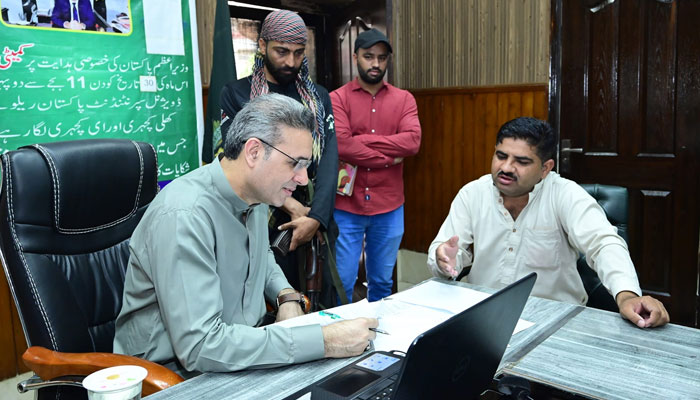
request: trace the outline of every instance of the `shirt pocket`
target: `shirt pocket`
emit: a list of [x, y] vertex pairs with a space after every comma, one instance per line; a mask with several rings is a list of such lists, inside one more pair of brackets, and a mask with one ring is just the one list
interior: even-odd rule
[[523, 236], [521, 256], [524, 265], [529, 268], [534, 269], [554, 269], [559, 267], [560, 259], [559, 254], [560, 240], [560, 235], [558, 229], [526, 229]]

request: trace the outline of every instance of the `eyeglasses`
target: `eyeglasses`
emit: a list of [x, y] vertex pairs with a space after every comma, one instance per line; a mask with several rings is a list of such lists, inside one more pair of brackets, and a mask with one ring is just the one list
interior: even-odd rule
[[307, 169], [310, 165], [312, 161], [309, 159], [298, 159], [291, 156], [272, 145], [262, 139], [258, 138], [256, 138], [264, 144], [272, 148], [280, 153], [284, 155], [288, 158], [293, 161], [293, 171], [298, 172], [303, 169]]

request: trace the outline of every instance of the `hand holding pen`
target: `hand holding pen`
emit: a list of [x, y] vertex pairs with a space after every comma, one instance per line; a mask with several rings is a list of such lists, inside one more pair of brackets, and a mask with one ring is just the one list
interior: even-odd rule
[[[333, 320], [341, 321], [345, 319], [336, 314], [328, 311], [322, 310], [318, 312], [320, 316], [325, 316], [330, 318]], [[389, 335], [389, 332], [380, 329], [375, 327], [370, 327], [369, 330], [378, 333], [382, 334]]]
[[324, 341], [324, 353], [325, 357], [330, 357], [337, 358], [353, 356], [361, 354], [370, 347], [371, 341], [375, 339], [376, 333], [372, 329], [378, 327], [378, 320], [375, 318], [366, 318], [362, 317], [349, 320], [344, 320], [339, 317], [334, 319], [336, 322], [321, 327]]

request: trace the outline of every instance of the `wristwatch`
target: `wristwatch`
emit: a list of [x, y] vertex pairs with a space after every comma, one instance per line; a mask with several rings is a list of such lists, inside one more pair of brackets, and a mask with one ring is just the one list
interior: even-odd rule
[[278, 309], [284, 303], [293, 301], [299, 303], [301, 307], [304, 312], [308, 312], [308, 309], [310, 305], [307, 297], [299, 292], [293, 292], [284, 294], [278, 296], [276, 300]]

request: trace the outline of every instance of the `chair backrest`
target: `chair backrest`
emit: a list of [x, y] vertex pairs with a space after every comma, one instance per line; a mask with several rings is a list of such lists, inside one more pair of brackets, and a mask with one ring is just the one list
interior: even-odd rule
[[624, 187], [611, 185], [591, 184], [581, 184], [582, 187], [596, 200], [606, 213], [607, 218], [611, 224], [617, 227], [619, 235], [628, 242], [628, 228], [629, 200], [628, 190]]
[[150, 144], [119, 139], [92, 139], [32, 145], [2, 155], [2, 190], [0, 194], [0, 256], [19, 314], [28, 344], [63, 352], [112, 352], [115, 320], [121, 308], [125, 272], [129, 255], [128, 240], [149, 204], [158, 192], [156, 152]]
[[[628, 239], [628, 196], [628, 192], [626, 188], [618, 186], [595, 184], [582, 184], [580, 185], [596, 200], [606, 213], [607, 218], [611, 224], [617, 227], [618, 233], [626, 242]], [[577, 263], [577, 268], [589, 298], [587, 306], [606, 310], [616, 312], [618, 311], [617, 304], [612, 296], [602, 284], [596, 273], [587, 264], [584, 256], [582, 254]]]

